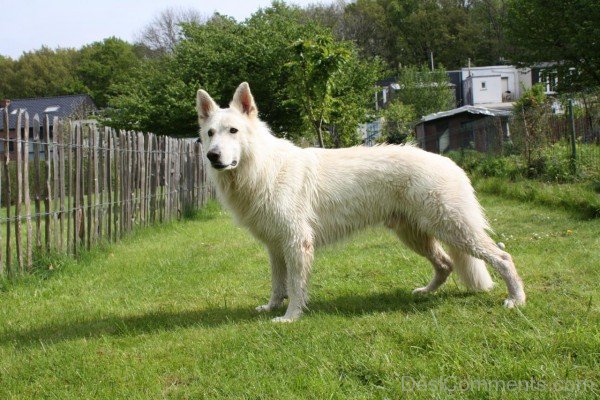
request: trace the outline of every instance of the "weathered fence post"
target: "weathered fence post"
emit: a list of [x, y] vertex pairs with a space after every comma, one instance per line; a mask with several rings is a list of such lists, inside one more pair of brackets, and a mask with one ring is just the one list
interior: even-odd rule
[[52, 209], [51, 200], [52, 196], [51, 181], [51, 163], [50, 154], [52, 150], [50, 143], [50, 127], [49, 116], [46, 114], [44, 121], [44, 131], [46, 139], [44, 149], [45, 147], [45, 160], [46, 170], [45, 203], [45, 239], [46, 251], [49, 252], [51, 248], [51, 219]]
[[31, 203], [29, 181], [29, 130], [30, 126], [29, 115], [25, 110], [24, 115], [25, 119], [24, 138], [24, 153], [23, 174], [24, 179], [23, 186], [25, 206], [26, 222], [27, 235], [26, 262], [26, 268], [29, 272], [32, 268], [33, 263], [32, 256], [32, 234], [31, 211]]
[[40, 163], [41, 141], [40, 133], [41, 127], [40, 119], [38, 114], [35, 114], [33, 120], [33, 126], [34, 134], [33, 138], [34, 142], [34, 182], [35, 190], [34, 194], [36, 218], [36, 248], [39, 250], [42, 246], [41, 221], [42, 212], [41, 209], [41, 168]]
[[[10, 145], [11, 141], [10, 136], [10, 127], [8, 117], [6, 118], [5, 133], [5, 140], [4, 153], [5, 159], [4, 166], [6, 189], [5, 195], [6, 201], [6, 219], [7, 223], [6, 236], [6, 270], [9, 277], [12, 275], [12, 260], [11, 237], [11, 198], [12, 194], [11, 189], [11, 180], [9, 168], [10, 156]], [[6, 106], [4, 110], [7, 110]]]

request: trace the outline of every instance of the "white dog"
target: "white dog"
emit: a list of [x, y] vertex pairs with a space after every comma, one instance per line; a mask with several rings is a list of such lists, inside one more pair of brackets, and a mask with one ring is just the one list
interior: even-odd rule
[[[277, 322], [292, 322], [300, 317], [308, 301], [307, 287], [315, 248], [332, 242], [365, 227], [382, 223], [394, 231], [407, 246], [430, 261], [434, 269], [434, 277], [427, 286], [415, 289], [414, 293], [431, 293], [445, 282], [452, 270], [456, 271], [461, 281], [471, 290], [489, 290], [494, 285], [482, 259], [497, 270], [507, 284], [509, 295], [504, 304], [508, 308], [524, 304], [526, 295], [510, 255], [499, 248], [485, 231], [490, 229], [468, 178], [460, 168], [448, 158], [421, 150], [409, 145], [395, 146], [358, 147], [328, 150], [317, 148], [302, 149], [285, 140], [274, 137], [266, 124], [259, 120], [256, 105], [247, 82], [237, 88], [229, 108], [221, 109], [204, 90], [197, 92], [197, 109], [206, 156], [212, 166], [210, 174], [221, 200], [238, 221], [265, 245], [269, 253], [272, 277], [272, 292], [268, 304], [257, 307], [257, 311], [269, 311], [282, 306], [285, 297], [290, 296], [286, 314], [273, 320]], [[448, 254], [443, 249], [439, 242], [447, 244]]]

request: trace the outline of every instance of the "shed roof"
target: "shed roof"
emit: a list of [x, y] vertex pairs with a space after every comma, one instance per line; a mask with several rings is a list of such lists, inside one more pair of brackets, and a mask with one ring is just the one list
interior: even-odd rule
[[[79, 113], [87, 115], [97, 110], [97, 108], [89, 95], [85, 94], [72, 95], [37, 98], [11, 99], [8, 107], [10, 124], [10, 128], [15, 130], [18, 110], [23, 109], [29, 113], [30, 120], [32, 124], [34, 115], [38, 114], [42, 120], [45, 115], [67, 118], [75, 116]], [[0, 116], [0, 129], [4, 129], [4, 121], [2, 116]], [[0, 108], [0, 112], [4, 113], [4, 108]]]
[[450, 110], [434, 113], [427, 115], [422, 118], [420, 122], [426, 122], [440, 119], [453, 116], [458, 114], [465, 113], [475, 114], [488, 116], [501, 117], [508, 117], [511, 115], [511, 111], [508, 109], [501, 109], [484, 107], [478, 106], [467, 105], [461, 107]]

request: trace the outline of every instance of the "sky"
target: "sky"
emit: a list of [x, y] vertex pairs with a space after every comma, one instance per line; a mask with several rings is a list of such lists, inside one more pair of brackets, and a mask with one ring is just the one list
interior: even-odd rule
[[[210, 16], [215, 12], [234, 17], [237, 21], [242, 21], [258, 9], [268, 7], [272, 0], [95, 0], [0, 0], [0, 54], [17, 60], [23, 52], [38, 49], [44, 45], [53, 48], [79, 48], [84, 45], [113, 36], [132, 42], [136, 39], [141, 30], [166, 8], [196, 9], [203, 15]], [[303, 6], [316, 3], [330, 3], [323, 0], [287, 0], [287, 4], [295, 4]]]

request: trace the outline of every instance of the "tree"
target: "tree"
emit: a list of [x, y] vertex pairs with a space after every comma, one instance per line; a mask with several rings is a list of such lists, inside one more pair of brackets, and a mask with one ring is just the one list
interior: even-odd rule
[[506, 37], [506, 33], [505, 22], [507, 18], [507, 0], [478, 0], [473, 2], [471, 16], [477, 33], [474, 37], [475, 47], [474, 49], [475, 53], [472, 62], [476, 65], [493, 65], [499, 63], [504, 63], [508, 55], [508, 47]]
[[16, 62], [0, 62], [0, 68], [7, 68], [7, 75], [2, 75], [3, 96], [17, 98], [65, 95], [85, 92], [85, 87], [76, 73], [77, 51], [73, 49], [61, 49], [53, 50], [43, 46], [41, 49], [24, 53]]
[[77, 74], [98, 107], [106, 107], [111, 86], [126, 79], [126, 78], [140, 62], [136, 54], [132, 45], [118, 38], [112, 37], [103, 40], [102, 42], [96, 42], [85, 46], [79, 51], [77, 67]]
[[181, 24], [202, 24], [208, 19], [201, 15], [197, 10], [191, 9], [185, 9], [167, 8], [158, 15], [147, 25], [144, 28], [139, 35], [138, 42], [157, 55], [172, 54], [182, 35]]
[[335, 74], [341, 70], [343, 64], [349, 61], [350, 55], [349, 51], [341, 45], [334, 43], [332, 37], [321, 35], [305, 40], [301, 39], [292, 44], [294, 58], [286, 64], [291, 73], [290, 81], [288, 87], [290, 100], [296, 103], [302, 111], [304, 117], [317, 136], [320, 147], [325, 147], [323, 137], [323, 124], [331, 122], [329, 116], [333, 110], [334, 104], [332, 94], [332, 88], [334, 84]]
[[516, 147], [525, 157], [528, 175], [535, 176], [544, 172], [545, 165], [544, 150], [547, 144], [547, 135], [548, 119], [552, 113], [549, 100], [545, 92], [545, 85], [540, 84], [536, 84], [524, 92], [515, 104], [514, 111], [515, 123], [511, 135]]
[[447, 73], [443, 68], [439, 68], [434, 71], [429, 71], [425, 65], [419, 68], [415, 67], [407, 67], [400, 69], [399, 74], [398, 81], [400, 88], [393, 96], [406, 105], [412, 106], [418, 118], [431, 113], [442, 111], [454, 108], [455, 104], [455, 100], [452, 89], [449, 83]]
[[[260, 10], [243, 23], [238, 23], [234, 19], [216, 14], [203, 24], [182, 24], [182, 37], [171, 55], [166, 55], [158, 60], [146, 60], [132, 77], [115, 87], [107, 116], [115, 126], [152, 131], [159, 134], [192, 135], [197, 132], [197, 118], [194, 108], [195, 91], [200, 87], [208, 91], [218, 104], [225, 105], [230, 100], [233, 90], [242, 80], [250, 83], [262, 119], [268, 122], [276, 135], [294, 140], [312, 136], [302, 109], [302, 99], [299, 93], [289, 89], [295, 72], [285, 65], [294, 60], [294, 47], [290, 45], [299, 39], [312, 40], [321, 36], [330, 38], [332, 46], [337, 46], [327, 30], [305, 19], [299, 8], [275, 2], [271, 7]], [[354, 135], [359, 120], [365, 118], [368, 102], [372, 100], [371, 92], [377, 77], [374, 66], [360, 60], [352, 45], [347, 43], [341, 46], [348, 51], [348, 62], [340, 66], [340, 71], [333, 73], [336, 77], [329, 89], [328, 103], [330, 112], [323, 121], [335, 129], [335, 135], [324, 138], [334, 144], [356, 143]]]
[[15, 71], [15, 66], [16, 62], [10, 58], [6, 57], [0, 55], [0, 77], [2, 77], [0, 80], [0, 99], [2, 99], [14, 97], [14, 91], [15, 77], [14, 79]]
[[185, 83], [177, 72], [177, 67], [172, 58], [168, 57], [154, 60], [147, 60], [142, 63], [122, 82], [114, 84], [111, 88], [112, 95], [109, 99], [109, 106], [103, 114], [104, 123], [115, 128], [151, 132], [161, 135], [180, 136], [193, 136], [197, 131], [197, 118], [193, 101], [197, 88]]
[[417, 118], [414, 106], [405, 104], [398, 100], [394, 100], [382, 111], [382, 116], [384, 120], [382, 130], [382, 138], [386, 143], [397, 144], [405, 143], [410, 136], [412, 135], [414, 127], [414, 123]]
[[506, 22], [507, 34], [512, 50], [511, 59], [516, 63], [523, 66], [534, 66], [540, 63], [551, 63], [551, 67], [558, 76], [559, 90], [576, 91], [592, 86], [600, 86], [600, 22], [600, 2], [592, 0], [510, 0]]

